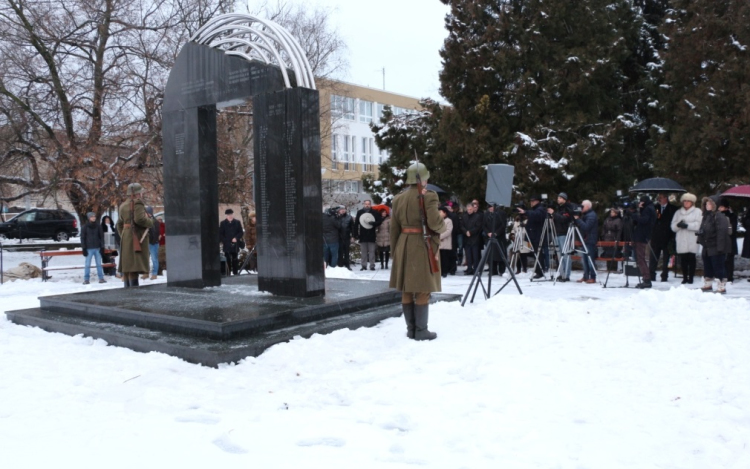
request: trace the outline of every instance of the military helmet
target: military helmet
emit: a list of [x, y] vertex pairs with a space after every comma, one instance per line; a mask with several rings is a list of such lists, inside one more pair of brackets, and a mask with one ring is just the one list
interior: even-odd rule
[[127, 191], [127, 195], [132, 195], [137, 194], [143, 192], [143, 188], [141, 184], [137, 183], [133, 183], [128, 186]]
[[423, 183], [429, 180], [430, 174], [425, 165], [421, 163], [415, 163], [407, 168], [406, 173], [406, 179], [405, 184], [417, 184], [417, 172], [420, 178]]

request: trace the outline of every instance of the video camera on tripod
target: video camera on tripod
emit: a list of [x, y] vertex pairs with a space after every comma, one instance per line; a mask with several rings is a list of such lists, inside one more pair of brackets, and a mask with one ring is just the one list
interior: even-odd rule
[[613, 203], [613, 207], [617, 209], [621, 209], [623, 213], [630, 212], [630, 213], [634, 212], [638, 209], [639, 203], [639, 199], [633, 199], [627, 194], [624, 195], [621, 190], [616, 191], [616, 196]]

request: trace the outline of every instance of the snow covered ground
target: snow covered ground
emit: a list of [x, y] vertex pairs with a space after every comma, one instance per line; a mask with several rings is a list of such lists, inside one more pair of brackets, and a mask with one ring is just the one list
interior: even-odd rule
[[[138, 353], [84, 337], [71, 337], [13, 325], [0, 313], [0, 468], [134, 467], [383, 468], [676, 468], [750, 468], [750, 307], [750, 284], [743, 278], [728, 287], [729, 295], [704, 294], [673, 279], [648, 291], [602, 288], [598, 285], [535, 283], [522, 279], [523, 296], [510, 285], [499, 296], [462, 307], [456, 302], [433, 305], [429, 327], [440, 335], [435, 342], [406, 340], [403, 318], [390, 319], [373, 328], [339, 331], [274, 346], [261, 356], [216, 369], [195, 366], [166, 355]], [[55, 272], [51, 282], [19, 281], [0, 286], [0, 311], [38, 306], [37, 296], [98, 289], [99, 285], [83, 286], [81, 271]], [[328, 270], [330, 276], [385, 280], [389, 271]], [[464, 294], [470, 277], [458, 276], [446, 279], [443, 290]], [[25, 260], [40, 265], [32, 253], [5, 254], [5, 269]], [[58, 258], [53, 264], [82, 263], [82, 258]], [[102, 288], [121, 288], [114, 278]], [[624, 284], [619, 276], [611, 280], [614, 286]]]

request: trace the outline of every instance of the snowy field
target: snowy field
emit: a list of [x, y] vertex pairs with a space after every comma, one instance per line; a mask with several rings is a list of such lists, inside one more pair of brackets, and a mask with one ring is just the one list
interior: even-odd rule
[[[429, 327], [440, 335], [435, 342], [417, 342], [406, 339], [403, 318], [390, 319], [373, 328], [339, 331], [274, 346], [259, 357], [214, 369], [192, 365], [161, 353], [138, 353], [84, 337], [70, 337], [12, 324], [0, 313], [0, 468], [186, 467], [329, 468], [444, 468], [697, 469], [750, 468], [750, 284], [743, 277], [728, 287], [727, 296], [700, 293], [698, 283], [686, 288], [674, 277], [647, 292], [582, 284], [532, 283], [525, 277], [522, 296], [510, 285], [499, 296], [462, 307], [456, 302], [433, 305]], [[0, 311], [36, 307], [38, 296], [100, 289], [99, 285], [81, 286], [82, 271], [56, 272], [51, 282], [19, 281], [0, 286]], [[389, 272], [329, 269], [328, 276], [386, 280]], [[443, 291], [465, 293], [470, 277], [458, 276], [446, 278]], [[5, 254], [5, 269], [24, 261], [40, 265], [33, 253]], [[82, 264], [82, 258], [55, 258], [53, 265]], [[623, 277], [612, 277], [611, 286], [623, 285]], [[103, 289], [122, 287], [114, 278]]]

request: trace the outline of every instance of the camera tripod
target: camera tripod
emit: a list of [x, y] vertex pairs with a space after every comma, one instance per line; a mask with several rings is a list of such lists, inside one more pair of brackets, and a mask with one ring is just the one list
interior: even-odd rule
[[519, 226], [513, 230], [513, 241], [511, 245], [511, 251], [510, 264], [515, 268], [520, 258], [525, 253], [521, 253], [524, 248], [524, 243], [528, 243], [528, 248], [531, 252], [535, 252], [529, 236], [523, 224], [519, 222]]
[[[543, 267], [541, 263], [540, 256], [544, 254], [545, 250], [544, 247], [547, 247], [547, 262], [549, 262], [549, 255], [550, 249], [558, 255], [558, 265], [560, 258], [559, 251], [560, 251], [557, 239], [557, 235], [553, 219], [549, 216], [545, 218], [545, 220], [540, 239], [538, 251], [536, 253], [533, 269], [536, 273], [538, 266], [540, 273], [544, 271]], [[554, 280], [551, 275], [549, 279], [536, 279], [536, 281], [551, 281]], [[535, 281], [533, 277], [529, 280]], [[544, 246], [543, 243], [547, 243]]]
[[[468, 288], [462, 300], [462, 308], [465, 304], [470, 292], [472, 293], [470, 302], [473, 303], [478, 287], [481, 286], [485, 299], [498, 294], [513, 280], [518, 290], [519, 294], [523, 294], [514, 273], [513, 268], [509, 265], [505, 250], [495, 236], [491, 236]], [[510, 273], [510, 278], [491, 296], [491, 287], [494, 268], [493, 267], [495, 261], [494, 256], [495, 249], [499, 254], [500, 258], [505, 265], [506, 271]], [[481, 278], [484, 268], [489, 263], [490, 268], [488, 272], [487, 285], [486, 290]], [[493, 218], [492, 234], [496, 234], [496, 230], [497, 214]], [[500, 208], [495, 205], [494, 211], [497, 212]], [[522, 237], [516, 236], [517, 239]], [[506, 228], [502, 227], [503, 231]]]
[[[588, 259], [591, 267], [595, 273], [596, 269], [594, 262], [589, 255], [588, 249], [585, 243], [579, 228], [575, 224], [575, 222], [571, 222], [566, 235], [562, 248], [561, 248], [563, 256], [568, 257], [574, 253], [581, 254], [582, 259]], [[560, 276], [564, 262], [561, 260], [558, 265], [557, 274], [554, 280], [554, 284], [556, 284], [557, 280]], [[582, 249], [576, 249], [575, 245], [576, 241], [580, 242]]]

